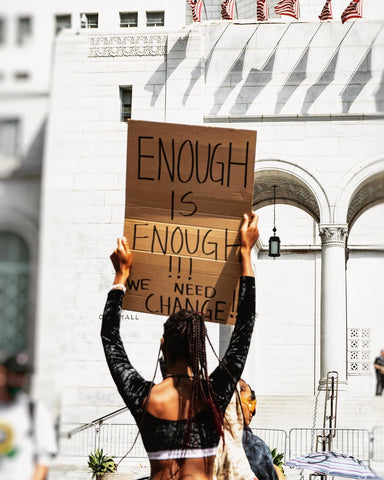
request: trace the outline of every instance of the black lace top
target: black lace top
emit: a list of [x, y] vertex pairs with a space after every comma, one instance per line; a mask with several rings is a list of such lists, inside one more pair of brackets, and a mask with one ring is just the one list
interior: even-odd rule
[[[101, 335], [107, 362], [113, 378], [120, 394], [131, 412], [140, 428], [142, 439], [150, 459], [166, 459], [204, 457], [216, 454], [219, 437], [209, 412], [203, 411], [197, 414], [192, 422], [190, 438], [186, 448], [183, 443], [186, 424], [186, 420], [167, 420], [158, 418], [143, 410], [143, 402], [149, 393], [151, 382], [145, 380], [132, 365], [128, 358], [119, 333], [123, 292], [115, 289], [109, 292], [103, 316]], [[236, 385], [241, 376], [247, 356], [254, 324], [255, 314], [255, 286], [254, 277], [241, 277], [240, 283], [237, 321], [227, 350], [220, 365], [211, 373], [210, 378], [220, 409], [224, 412], [233, 394]]]

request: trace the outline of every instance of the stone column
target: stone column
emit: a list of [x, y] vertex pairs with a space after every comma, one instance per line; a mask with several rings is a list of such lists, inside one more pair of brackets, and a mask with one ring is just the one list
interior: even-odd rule
[[322, 245], [321, 284], [321, 374], [319, 386], [320, 390], [324, 389], [328, 371], [337, 371], [339, 375], [339, 388], [346, 388], [346, 370], [347, 360], [346, 355], [347, 339], [346, 296], [346, 249], [347, 225], [325, 224], [319, 226]]

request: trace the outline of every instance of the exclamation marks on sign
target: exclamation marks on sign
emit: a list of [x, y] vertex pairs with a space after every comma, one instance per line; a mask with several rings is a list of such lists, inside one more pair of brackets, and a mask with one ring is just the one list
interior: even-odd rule
[[235, 288], [233, 291], [233, 296], [232, 301], [230, 314], [229, 315], [231, 319], [236, 319], [237, 315], [237, 313], [235, 309], [236, 303], [236, 294], [237, 290]]
[[189, 261], [189, 275], [188, 279], [191, 280], [192, 276], [192, 259], [190, 256]]
[[[177, 279], [181, 278], [182, 264], [182, 257], [174, 257], [170, 256], [169, 259], [169, 273], [168, 277], [171, 278], [173, 273], [177, 273]], [[188, 272], [188, 279], [191, 280], [192, 278], [192, 258], [185, 258], [185, 261], [183, 262], [183, 266], [185, 266], [185, 263], [188, 262], [187, 264]]]

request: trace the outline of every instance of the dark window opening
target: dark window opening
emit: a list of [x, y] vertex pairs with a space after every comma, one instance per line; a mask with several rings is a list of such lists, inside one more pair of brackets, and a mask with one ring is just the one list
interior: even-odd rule
[[121, 122], [125, 122], [129, 119], [131, 118], [132, 104], [132, 87], [130, 86], [128, 87], [120, 87], [120, 91], [121, 111], [120, 120]]

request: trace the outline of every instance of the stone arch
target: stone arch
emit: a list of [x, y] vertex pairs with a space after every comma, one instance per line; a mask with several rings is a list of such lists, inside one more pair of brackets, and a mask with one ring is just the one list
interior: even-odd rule
[[9, 208], [0, 212], [0, 232], [9, 232], [18, 236], [26, 245], [28, 249], [29, 261], [29, 275], [28, 298], [27, 326], [28, 330], [27, 334], [28, 338], [28, 353], [33, 355], [35, 347], [34, 343], [36, 322], [37, 274], [38, 242], [38, 230], [37, 226], [28, 216], [13, 208]]
[[349, 171], [341, 183], [341, 192], [336, 202], [334, 216], [336, 223], [347, 223], [349, 231], [357, 219], [368, 209], [373, 206], [384, 202], [384, 158], [382, 157], [362, 162]]
[[305, 169], [290, 161], [265, 159], [255, 162], [253, 201], [253, 207], [258, 208], [271, 204], [271, 199], [273, 199], [273, 185], [276, 185], [276, 202], [295, 206], [305, 211], [318, 223], [330, 223], [330, 208], [327, 196], [323, 188], [315, 176]]
[[25, 241], [29, 248], [32, 267], [35, 269], [37, 265], [38, 247], [38, 227], [31, 221], [29, 217], [12, 208], [7, 208], [6, 210], [0, 213], [0, 230], [3, 231], [7, 230], [20, 236]]

